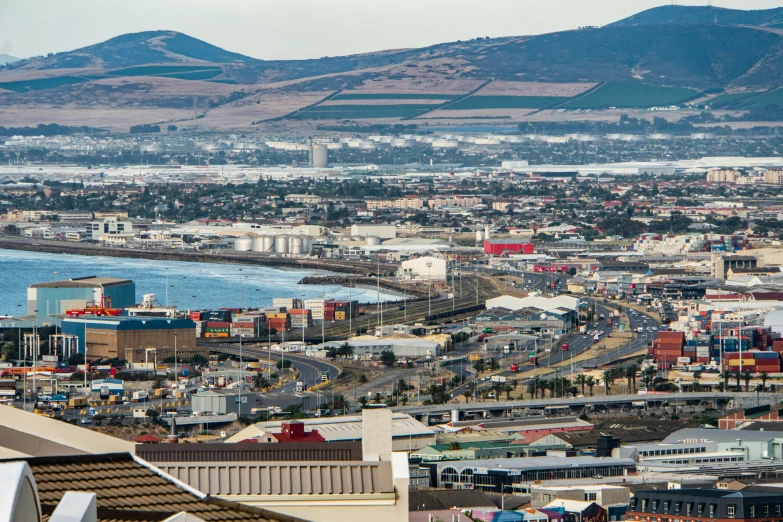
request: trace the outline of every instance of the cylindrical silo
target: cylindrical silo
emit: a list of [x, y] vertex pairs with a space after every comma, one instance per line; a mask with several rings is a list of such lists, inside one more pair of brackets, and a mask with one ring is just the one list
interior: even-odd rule
[[328, 157], [327, 146], [324, 144], [314, 144], [312, 150], [312, 168], [326, 168], [328, 164]]
[[312, 249], [312, 238], [308, 236], [304, 236], [302, 237], [303, 245], [303, 253], [307, 255], [309, 255]]
[[302, 238], [298, 236], [294, 236], [289, 238], [289, 252], [294, 255], [302, 255], [303, 251], [303, 242]]
[[275, 251], [275, 236], [263, 236], [262, 239], [263, 248], [262, 251], [265, 252], [270, 253]]
[[252, 239], [247, 236], [243, 236], [235, 239], [234, 244], [234, 250], [244, 252], [252, 250]]
[[255, 252], [262, 252], [264, 251], [263, 246], [263, 238], [260, 236], [256, 236], [252, 238], [252, 250]]
[[287, 236], [276, 236], [275, 241], [275, 253], [281, 253], [285, 254], [289, 252], [289, 241]]
[[381, 240], [379, 236], [367, 236], [366, 239], [366, 245], [369, 246], [380, 246], [381, 244]]
[[481, 230], [477, 230], [476, 233], [476, 242], [482, 242], [484, 238], [483, 237], [483, 231]]

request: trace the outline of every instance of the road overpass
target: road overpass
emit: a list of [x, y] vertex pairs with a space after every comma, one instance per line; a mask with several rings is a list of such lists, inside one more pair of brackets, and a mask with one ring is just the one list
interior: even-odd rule
[[455, 403], [421, 406], [416, 405], [396, 407], [395, 411], [409, 414], [426, 424], [431, 417], [443, 418], [447, 413], [451, 422], [469, 417], [475, 419], [487, 419], [541, 415], [557, 410], [557, 414], [568, 415], [630, 407], [641, 402], [650, 407], [660, 407], [666, 405], [675, 407], [698, 406], [720, 410], [729, 410], [754, 406], [758, 404], [777, 404], [779, 395], [772, 393], [738, 392], [699, 392], [695, 393], [660, 393], [641, 395], [600, 395], [585, 397], [575, 397], [471, 403], [459, 404]]

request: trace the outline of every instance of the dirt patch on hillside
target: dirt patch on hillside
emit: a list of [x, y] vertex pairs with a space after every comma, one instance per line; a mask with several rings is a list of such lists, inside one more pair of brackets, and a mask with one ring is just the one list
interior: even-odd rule
[[496, 95], [519, 96], [543, 96], [572, 97], [582, 93], [594, 87], [596, 83], [557, 83], [505, 81], [497, 80], [490, 83], [477, 92], [476, 95]]

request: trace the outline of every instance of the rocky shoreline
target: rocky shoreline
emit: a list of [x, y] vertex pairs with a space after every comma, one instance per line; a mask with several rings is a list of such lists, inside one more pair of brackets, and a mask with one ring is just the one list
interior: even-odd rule
[[[114, 247], [103, 247], [91, 244], [41, 240], [28, 240], [10, 237], [0, 237], [0, 249], [19, 250], [36, 252], [124, 258], [229, 264], [239, 264], [275, 267], [283, 269], [320, 270], [365, 276], [372, 271], [373, 266], [368, 263], [366, 268], [357, 263], [326, 259], [315, 260], [311, 259], [288, 258], [230, 251], [217, 253], [120, 248]], [[376, 280], [372, 279], [373, 286]]]
[[371, 277], [355, 276], [338, 276], [330, 275], [328, 276], [307, 276], [301, 279], [299, 283], [309, 285], [337, 285], [345, 287], [353, 285], [373, 288], [377, 285], [387, 290], [391, 290], [399, 293], [418, 298], [422, 298], [427, 297], [428, 293], [427, 287], [422, 285], [405, 285], [397, 282], [382, 279], [379, 281], [375, 278]]

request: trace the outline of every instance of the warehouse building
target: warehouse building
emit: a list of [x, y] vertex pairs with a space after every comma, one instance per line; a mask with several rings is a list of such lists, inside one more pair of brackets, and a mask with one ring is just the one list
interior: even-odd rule
[[752, 520], [756, 522], [770, 522], [781, 519], [781, 494], [777, 488], [764, 488], [760, 491], [754, 491], [752, 487], [740, 490], [698, 489], [687, 489], [663, 489], [636, 491], [629, 504], [626, 519], [632, 521], [661, 520], [669, 517], [673, 520], [687, 519], [700, 520], [721, 520], [732, 519], [738, 521]]
[[146, 349], [155, 347], [158, 361], [174, 355], [175, 342], [177, 346], [177, 355], [184, 359], [188, 350], [194, 350], [196, 346], [195, 324], [192, 320], [181, 319], [134, 317], [83, 317], [63, 319], [61, 329], [63, 334], [76, 336], [78, 340], [78, 349], [80, 353], [87, 353], [87, 358], [93, 360], [99, 358], [119, 358], [132, 363], [145, 362]]
[[64, 313], [70, 309], [82, 309], [89, 303], [94, 302], [98, 304], [104, 303], [104, 297], [109, 298], [112, 308], [122, 308], [134, 306], [136, 302], [134, 281], [129, 280], [90, 276], [86, 277], [50, 282], [32, 284], [28, 289], [28, 315], [51, 316]]
[[536, 251], [534, 245], [529, 241], [525, 239], [513, 238], [490, 238], [484, 240], [484, 253], [490, 255], [494, 255], [515, 254], [519, 253], [524, 254], [532, 254]]
[[426, 256], [402, 262], [399, 272], [400, 278], [404, 280], [435, 281], [443, 281], [447, 280], [447, 265], [445, 260], [430, 256]]
[[355, 224], [351, 226], [350, 236], [355, 237], [361, 237], [374, 236], [383, 239], [391, 239], [396, 238], [396, 226], [387, 224]]
[[[401, 413], [391, 413], [391, 427], [392, 451], [415, 451], [435, 443], [435, 431], [416, 420], [409, 415]], [[317, 430], [326, 442], [341, 442], [362, 441], [363, 435], [363, 416], [355, 415], [318, 419], [301, 419], [307, 430]], [[279, 433], [285, 421], [271, 421], [252, 424], [226, 440], [227, 443], [236, 443], [249, 440], [256, 440], [260, 442], [272, 442], [266, 440], [274, 433]]]
[[589, 479], [596, 476], [611, 477], [621, 477], [636, 471], [636, 461], [625, 458], [571, 457], [567, 458], [549, 456], [537, 457], [502, 459], [488, 459], [438, 462], [427, 464], [430, 468], [432, 487], [455, 489], [479, 489], [492, 492], [510, 491], [527, 491], [528, 485], [537, 481], [577, 479]]

